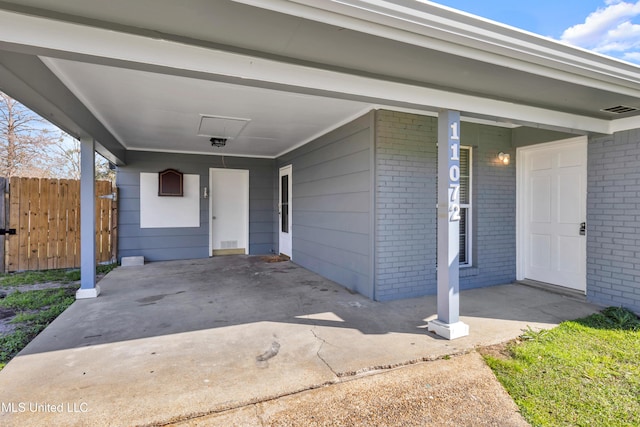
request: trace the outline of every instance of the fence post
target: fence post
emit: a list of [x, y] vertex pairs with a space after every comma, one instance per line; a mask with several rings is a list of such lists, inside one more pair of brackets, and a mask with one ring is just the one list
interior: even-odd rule
[[[0, 229], [4, 230], [8, 228], [7, 224], [8, 216], [8, 205], [6, 197], [7, 189], [7, 179], [0, 176]], [[5, 256], [6, 234], [0, 234], [0, 272], [6, 272]]]
[[110, 235], [111, 255], [111, 263], [117, 263], [118, 257], [118, 215], [119, 195], [118, 189], [114, 183], [112, 189], [112, 193], [114, 196], [111, 206], [112, 209], [111, 214], [111, 231]]

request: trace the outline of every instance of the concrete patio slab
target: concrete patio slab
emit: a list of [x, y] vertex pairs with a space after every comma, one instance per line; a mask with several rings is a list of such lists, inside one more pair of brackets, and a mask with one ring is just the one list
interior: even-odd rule
[[0, 425], [123, 425], [165, 424], [216, 413], [352, 379], [354, 375], [435, 359], [448, 354], [463, 354], [478, 346], [498, 343], [517, 337], [525, 327], [548, 328], [562, 321], [591, 314], [599, 308], [583, 301], [521, 285], [506, 285], [463, 292], [461, 298], [462, 320], [471, 326], [471, 335], [451, 342], [426, 332], [426, 324], [436, 313], [435, 296], [385, 303], [372, 302], [290, 262], [268, 263], [260, 257], [236, 256], [197, 260], [165, 262], [115, 269], [100, 282], [102, 293], [97, 299], [77, 301], [0, 372]]

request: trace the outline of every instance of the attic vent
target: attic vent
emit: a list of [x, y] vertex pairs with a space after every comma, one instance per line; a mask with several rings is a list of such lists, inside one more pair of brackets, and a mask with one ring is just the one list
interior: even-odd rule
[[218, 138], [229, 140], [235, 139], [242, 131], [251, 119], [225, 117], [219, 116], [201, 115], [198, 131], [198, 135], [202, 136]]
[[626, 106], [621, 105], [617, 106], [603, 109], [602, 111], [604, 111], [616, 114], [623, 114], [631, 112], [638, 111], [638, 109], [637, 108]]

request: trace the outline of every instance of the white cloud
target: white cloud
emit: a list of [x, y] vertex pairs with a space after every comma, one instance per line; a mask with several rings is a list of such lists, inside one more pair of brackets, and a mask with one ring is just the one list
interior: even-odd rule
[[637, 52], [628, 52], [623, 55], [622, 59], [624, 59], [631, 62], [639, 62], [640, 64], [640, 51], [635, 51]]
[[593, 49], [604, 53], [609, 52], [623, 52], [632, 49], [640, 48], [640, 25], [628, 22], [624, 22], [616, 28], [612, 29], [607, 33], [607, 37], [602, 40], [598, 45]]
[[640, 18], [640, 0], [633, 2], [618, 0], [605, 0], [605, 7], [599, 8], [588, 16], [584, 23], [575, 25], [565, 30], [561, 37], [562, 41], [602, 53], [624, 58], [636, 62], [640, 60], [640, 24], [634, 23], [634, 19]]

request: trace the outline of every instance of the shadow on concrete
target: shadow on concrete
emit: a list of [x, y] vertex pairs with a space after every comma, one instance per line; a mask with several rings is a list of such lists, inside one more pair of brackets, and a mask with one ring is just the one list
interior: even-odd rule
[[[432, 296], [382, 303], [372, 301], [289, 261], [270, 263], [260, 256], [234, 256], [192, 260], [150, 263], [139, 267], [121, 267], [108, 274], [100, 283], [102, 293], [98, 298], [77, 301], [24, 350], [21, 355], [83, 347], [123, 341], [262, 322], [278, 322], [321, 327], [354, 329], [365, 335], [404, 334], [426, 335], [435, 340], [441, 339], [426, 331], [427, 321], [436, 316], [436, 297]], [[471, 325], [484, 319], [523, 322], [530, 324], [552, 324], [594, 313], [596, 307], [572, 298], [525, 286], [512, 284], [465, 291], [461, 294], [461, 313], [463, 320]], [[487, 331], [494, 327], [499, 330], [501, 326], [481, 324], [476, 332], [486, 334], [488, 342], [499, 339]]]
[[[470, 326], [470, 335], [449, 342], [426, 331], [427, 318], [436, 314], [436, 296], [383, 303], [373, 302], [290, 262], [266, 263], [259, 257], [240, 256], [197, 260], [152, 263], [144, 266], [115, 269], [101, 281], [102, 295], [95, 299], [76, 301], [0, 372], [0, 402], [36, 402], [63, 406], [64, 412], [0, 412], [0, 425], [162, 425], [266, 401], [333, 384], [368, 373], [434, 360], [443, 356], [470, 352], [476, 347], [504, 342], [519, 336], [526, 327], [549, 328], [563, 320], [587, 316], [598, 308], [572, 298], [521, 285], [505, 285], [462, 292], [461, 299], [461, 319]], [[69, 404], [87, 411], [69, 411]]]

